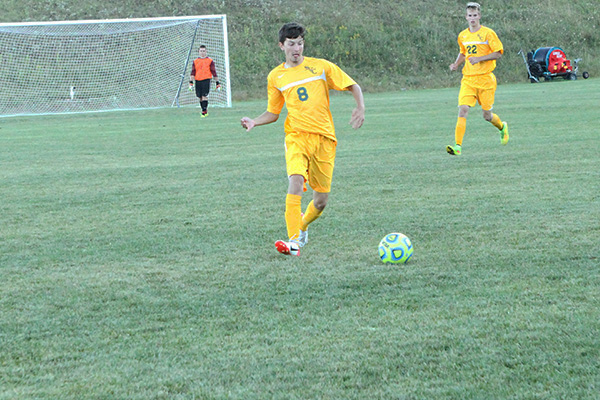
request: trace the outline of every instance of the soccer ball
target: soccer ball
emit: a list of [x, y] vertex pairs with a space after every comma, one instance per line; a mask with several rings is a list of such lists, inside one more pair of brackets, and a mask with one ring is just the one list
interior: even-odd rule
[[402, 263], [406, 263], [413, 256], [413, 247], [410, 239], [402, 233], [389, 233], [380, 241], [379, 248], [379, 254], [380, 258], [383, 263], [391, 263], [395, 264]]

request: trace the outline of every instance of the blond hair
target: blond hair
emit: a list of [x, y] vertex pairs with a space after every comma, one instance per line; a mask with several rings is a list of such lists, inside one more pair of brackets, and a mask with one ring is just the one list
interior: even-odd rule
[[466, 9], [475, 9], [480, 12], [481, 12], [481, 7], [479, 3], [474, 2], [470, 2], [466, 4]]

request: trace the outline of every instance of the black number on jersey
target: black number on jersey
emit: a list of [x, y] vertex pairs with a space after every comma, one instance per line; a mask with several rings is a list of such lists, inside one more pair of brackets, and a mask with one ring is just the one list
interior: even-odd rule
[[467, 53], [468, 54], [477, 54], [477, 45], [468, 45], [467, 47], [466, 45]]
[[308, 98], [309, 97], [307, 91], [305, 87], [299, 87], [297, 91], [298, 97], [300, 101], [306, 101]]

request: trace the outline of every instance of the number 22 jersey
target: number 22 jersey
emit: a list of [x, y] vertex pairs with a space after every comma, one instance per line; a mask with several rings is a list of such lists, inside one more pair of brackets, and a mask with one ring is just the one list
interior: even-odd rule
[[458, 34], [458, 42], [460, 47], [460, 51], [466, 58], [462, 72], [464, 76], [483, 75], [492, 72], [495, 68], [496, 64], [496, 60], [489, 60], [477, 63], [473, 65], [467, 60], [473, 56], [482, 56], [497, 52], [503, 52], [503, 46], [496, 33], [492, 29], [482, 26], [475, 32], [470, 32], [469, 27]]

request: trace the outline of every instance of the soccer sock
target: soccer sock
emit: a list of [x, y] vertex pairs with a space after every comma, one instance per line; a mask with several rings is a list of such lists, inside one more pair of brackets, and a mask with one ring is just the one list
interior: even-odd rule
[[208, 101], [206, 100], [200, 102], [202, 109], [203, 112], [207, 111]]
[[496, 127], [500, 130], [502, 130], [503, 126], [503, 124], [499, 117], [495, 114], [493, 114], [492, 119], [490, 122]]
[[302, 222], [301, 209], [301, 202], [302, 196], [300, 195], [287, 194], [286, 199], [285, 217], [288, 235], [289, 239], [298, 239], [300, 226]]
[[301, 230], [305, 231], [308, 229], [308, 225], [314, 221], [321, 216], [323, 210], [318, 210], [314, 205], [312, 200], [307, 207], [303, 218], [302, 217], [302, 222], [300, 228]]
[[455, 131], [455, 141], [457, 145], [461, 146], [465, 134], [466, 128], [466, 118], [462, 117], [458, 117], [457, 120]]

